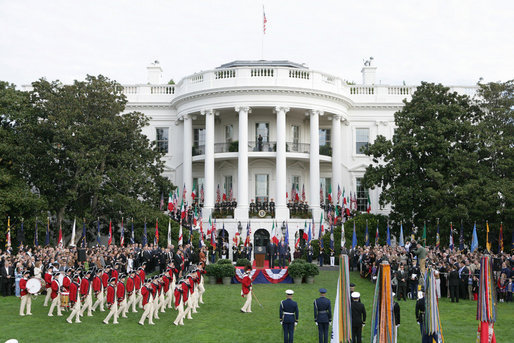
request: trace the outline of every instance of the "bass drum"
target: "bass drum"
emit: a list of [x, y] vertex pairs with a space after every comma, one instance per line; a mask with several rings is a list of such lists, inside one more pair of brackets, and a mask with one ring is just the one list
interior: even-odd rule
[[42, 286], [41, 280], [37, 278], [34, 277], [30, 279], [27, 282], [26, 286], [29, 293], [33, 295], [36, 295], [40, 293]]

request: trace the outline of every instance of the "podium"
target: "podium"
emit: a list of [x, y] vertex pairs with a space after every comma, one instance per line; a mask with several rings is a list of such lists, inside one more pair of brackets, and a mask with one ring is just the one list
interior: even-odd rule
[[266, 247], [264, 246], [257, 246], [254, 253], [255, 255], [256, 268], [264, 268], [265, 264], [266, 251]]

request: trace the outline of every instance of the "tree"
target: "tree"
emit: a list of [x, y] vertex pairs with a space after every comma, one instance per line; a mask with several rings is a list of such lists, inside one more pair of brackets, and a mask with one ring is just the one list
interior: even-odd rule
[[[121, 92], [121, 85], [101, 75], [96, 77], [88, 75], [85, 81], [76, 81], [70, 85], [64, 85], [57, 81], [49, 82], [43, 79], [33, 83], [33, 90], [28, 93], [27, 107], [8, 118], [14, 137], [11, 147], [16, 172], [21, 176], [32, 190], [46, 200], [50, 211], [58, 223], [64, 219], [85, 218], [89, 223], [101, 216], [107, 223], [110, 218], [121, 220], [121, 216], [155, 218], [159, 215], [158, 206], [161, 193], [166, 193], [174, 187], [169, 180], [161, 176], [164, 166], [161, 160], [162, 155], [142, 132], [142, 128], [148, 125], [148, 119], [140, 112], [125, 112], [126, 98]], [[92, 236], [97, 233], [89, 224]]]
[[474, 220], [485, 224], [484, 209], [489, 205], [484, 194], [488, 176], [488, 168], [480, 162], [481, 135], [479, 125], [484, 116], [483, 111], [466, 96], [452, 92], [446, 87], [429, 83], [423, 83], [417, 89], [410, 101], [404, 101], [405, 106], [394, 115], [397, 128], [391, 142], [381, 135], [366, 150], [367, 155], [372, 156], [373, 164], [367, 167], [364, 179], [366, 187], [381, 187], [380, 204], [390, 203], [392, 207], [391, 219], [396, 222], [404, 221], [404, 228], [413, 225], [421, 226], [425, 219], [433, 228], [440, 217], [441, 235], [448, 235], [450, 222], [458, 223], [462, 218], [469, 228]]

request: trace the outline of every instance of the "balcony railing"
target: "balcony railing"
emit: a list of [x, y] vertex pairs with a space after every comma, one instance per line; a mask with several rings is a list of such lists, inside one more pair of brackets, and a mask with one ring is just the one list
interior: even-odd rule
[[199, 146], [193, 146], [192, 149], [192, 156], [203, 155], [205, 154], [205, 145], [201, 145]]
[[214, 146], [214, 152], [217, 153], [236, 152], [238, 152], [238, 141], [232, 141], [234, 142], [226, 143], [215, 143]]
[[291, 142], [287, 142], [286, 145], [286, 152], [308, 153], [310, 153], [310, 144], [306, 143], [299, 143]]
[[263, 142], [249, 141], [248, 144], [249, 151], [260, 152], [272, 152], [276, 151], [276, 142]]
[[329, 145], [320, 145], [319, 148], [319, 154], [322, 155], [328, 156], [332, 156], [332, 147]]

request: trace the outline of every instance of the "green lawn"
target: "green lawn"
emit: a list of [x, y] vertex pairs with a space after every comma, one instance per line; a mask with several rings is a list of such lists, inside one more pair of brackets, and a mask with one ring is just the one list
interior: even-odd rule
[[[179, 328], [171, 324], [177, 313], [171, 310], [161, 315], [155, 326], [146, 325], [142, 327], [137, 324], [141, 314], [130, 314], [128, 319], [120, 318], [120, 325], [106, 325], [102, 323], [106, 313], [97, 312], [93, 317], [84, 317], [81, 324], [67, 324], [64, 317], [46, 317], [48, 307], [42, 308], [43, 296], [33, 302], [33, 316], [23, 317], [18, 316], [19, 301], [16, 297], [0, 298], [0, 343], [10, 338], [15, 338], [22, 342], [62, 342], [66, 341], [81, 342], [257, 342], [282, 342], [282, 334], [278, 318], [279, 303], [284, 297], [284, 291], [291, 287], [295, 292], [294, 299], [299, 302], [300, 314], [300, 322], [295, 333], [295, 342], [317, 342], [317, 329], [313, 321], [313, 300], [318, 296], [317, 289], [321, 287], [327, 288], [328, 292], [327, 296], [334, 302], [337, 279], [338, 275], [336, 271], [323, 271], [316, 278], [314, 285], [255, 285], [253, 290], [263, 305], [262, 309], [253, 301], [252, 315], [238, 312], [243, 303], [240, 293], [240, 285], [223, 286], [206, 284], [205, 303], [192, 320], [185, 320], [185, 326]], [[440, 304], [445, 341], [451, 343], [475, 343], [477, 325], [476, 316], [476, 302], [464, 301], [454, 305], [443, 298]], [[501, 303], [498, 307], [496, 330], [498, 343], [514, 342], [514, 303]], [[414, 317], [414, 301], [400, 302], [402, 318], [398, 342], [420, 342], [419, 330]], [[367, 281], [360, 279], [357, 273], [352, 273], [352, 282], [356, 283], [357, 289], [361, 293], [369, 318], [363, 333], [363, 342], [369, 342], [373, 285]]]

